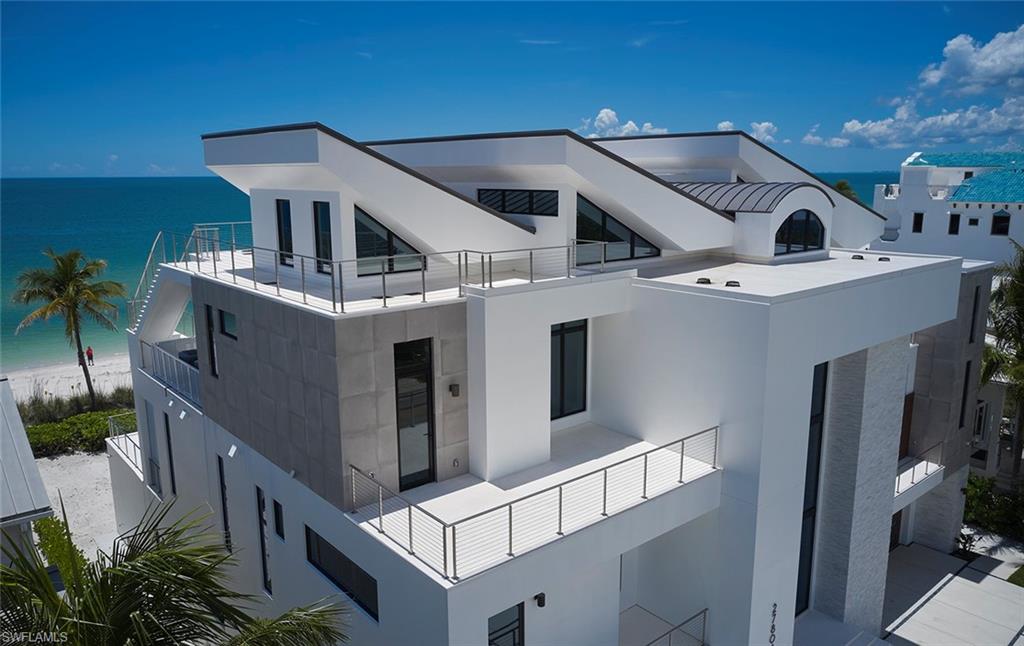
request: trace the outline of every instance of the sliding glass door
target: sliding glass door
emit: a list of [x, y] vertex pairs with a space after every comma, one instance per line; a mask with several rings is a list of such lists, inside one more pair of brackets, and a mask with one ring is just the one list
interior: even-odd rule
[[431, 339], [423, 339], [394, 345], [400, 489], [405, 490], [435, 481], [435, 460], [434, 427], [432, 393], [433, 389], [431, 345]]

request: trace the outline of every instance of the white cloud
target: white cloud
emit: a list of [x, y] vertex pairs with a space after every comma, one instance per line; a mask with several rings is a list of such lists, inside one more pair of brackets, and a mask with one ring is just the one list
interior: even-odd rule
[[954, 143], [984, 143], [992, 139], [1024, 134], [1024, 97], [1005, 98], [1001, 104], [993, 108], [977, 105], [951, 110], [944, 110], [937, 114], [922, 117], [917, 113], [915, 100], [908, 99], [900, 103], [892, 116], [882, 119], [861, 121], [853, 118], [844, 123], [841, 135], [856, 145], [880, 148], [900, 148], [914, 145], [931, 146]]
[[770, 144], [776, 142], [774, 135], [778, 134], [778, 127], [768, 120], [763, 122], [751, 122], [751, 135], [759, 141], [766, 144]]
[[788, 138], [787, 138], [782, 141], [783, 144], [788, 144], [792, 143], [792, 140]]
[[119, 160], [119, 154], [109, 154], [107, 158], [108, 163], [113, 163]]
[[520, 39], [519, 43], [527, 45], [548, 46], [561, 44], [561, 40], [534, 39]]
[[168, 175], [173, 174], [177, 171], [175, 167], [166, 167], [159, 165], [155, 163], [150, 163], [147, 167], [147, 173], [153, 175]]
[[663, 134], [668, 132], [667, 128], [657, 127], [650, 122], [644, 122], [639, 126], [632, 120], [621, 123], [616, 112], [610, 108], [602, 108], [594, 118], [582, 118], [580, 126], [573, 130], [588, 137], [629, 136], [641, 134]]
[[54, 161], [48, 167], [51, 172], [60, 173], [76, 172], [84, 170], [84, 167], [78, 163], [69, 163], [71, 164]]
[[816, 134], [821, 124], [814, 124], [801, 140], [801, 143], [816, 146], [823, 146], [833, 148], [840, 148], [850, 146], [850, 140], [842, 137], [832, 137], [826, 138]]
[[716, 127], [717, 131], [728, 131], [735, 130], [735, 126], [733, 122], [728, 120], [725, 120], [718, 123]]
[[642, 48], [651, 43], [655, 38], [654, 36], [650, 36], [649, 35], [635, 38], [630, 40], [628, 44], [632, 47], [637, 48]]
[[969, 34], [961, 34], [948, 41], [943, 50], [943, 62], [929, 64], [919, 75], [921, 87], [926, 88], [942, 87], [955, 94], [962, 95], [975, 95], [990, 90], [1017, 92], [1024, 90], [1024, 24], [1015, 31], [997, 33], [988, 43], [979, 43]]

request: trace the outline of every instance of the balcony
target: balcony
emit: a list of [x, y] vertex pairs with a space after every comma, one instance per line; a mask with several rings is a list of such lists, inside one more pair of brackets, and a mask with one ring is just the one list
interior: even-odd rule
[[196, 406], [200, 406], [200, 387], [195, 337], [180, 337], [152, 344], [139, 340], [141, 350], [140, 357], [142, 370], [171, 389]]
[[400, 496], [352, 464], [352, 520], [389, 541], [448, 581], [470, 577], [719, 471], [717, 464], [717, 426], [658, 447], [590, 423], [551, 435], [551, 461], [490, 483], [468, 474], [416, 488]]
[[942, 463], [943, 442], [939, 442], [915, 456], [902, 459], [898, 465], [894, 493], [894, 513], [904, 508], [942, 482], [944, 475], [944, 467]]
[[149, 260], [130, 312], [134, 325], [145, 304], [146, 292], [156, 267], [163, 266], [201, 275], [333, 314], [342, 314], [389, 307], [450, 300], [464, 296], [467, 287], [486, 289], [564, 279], [604, 272], [609, 261], [622, 255], [620, 246], [629, 244], [576, 240], [567, 245], [514, 250], [490, 251], [460, 250], [456, 251], [340, 260], [314, 257], [250, 245], [242, 246], [240, 229], [249, 223], [229, 223], [232, 227], [199, 225], [189, 235], [160, 232], [151, 249]]
[[108, 417], [108, 440], [141, 475], [143, 471], [143, 459], [139, 441], [134, 411]]

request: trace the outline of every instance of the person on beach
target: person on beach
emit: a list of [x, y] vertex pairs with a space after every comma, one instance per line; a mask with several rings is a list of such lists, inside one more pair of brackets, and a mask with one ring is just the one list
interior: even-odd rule
[[89, 366], [94, 366], [94, 353], [92, 347], [88, 346], [86, 350], [86, 354]]

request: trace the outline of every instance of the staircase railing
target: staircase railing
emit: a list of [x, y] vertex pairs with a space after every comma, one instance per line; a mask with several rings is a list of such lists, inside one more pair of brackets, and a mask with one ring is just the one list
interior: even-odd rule
[[160, 263], [166, 262], [166, 254], [163, 243], [163, 231], [159, 231], [155, 237], [148, 254], [144, 268], [132, 298], [127, 301], [127, 310], [129, 321], [129, 329], [133, 330], [137, 328], [142, 309], [146, 302], [149, 290], [155, 277]]

